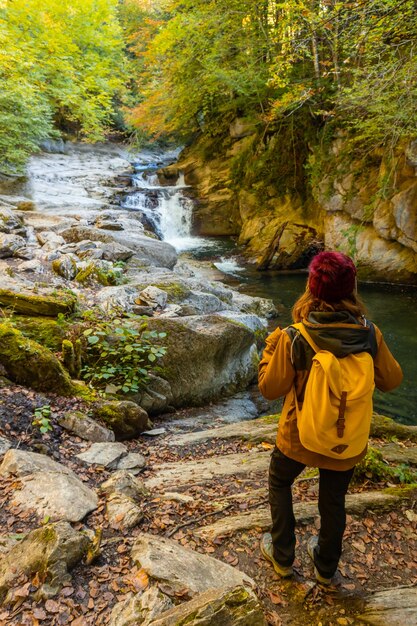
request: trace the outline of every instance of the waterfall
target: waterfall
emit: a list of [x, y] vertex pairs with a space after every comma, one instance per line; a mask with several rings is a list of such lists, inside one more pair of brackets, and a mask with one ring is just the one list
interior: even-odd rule
[[132, 181], [135, 191], [124, 198], [122, 207], [141, 212], [145, 226], [152, 229], [162, 239], [173, 245], [178, 252], [212, 246], [215, 242], [192, 235], [192, 216], [194, 204], [192, 199], [184, 193], [188, 187], [185, 183], [184, 176], [182, 172], [174, 185], [161, 185], [154, 168], [144, 167], [138, 163]]

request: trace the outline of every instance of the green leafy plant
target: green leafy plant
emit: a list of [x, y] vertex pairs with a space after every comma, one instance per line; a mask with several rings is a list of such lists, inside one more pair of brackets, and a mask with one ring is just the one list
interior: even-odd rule
[[142, 317], [131, 316], [127, 319], [119, 319], [95, 321], [97, 322], [82, 332], [86, 343], [87, 362], [82, 369], [82, 376], [95, 388], [104, 389], [110, 385], [115, 392], [136, 393], [145, 386], [149, 379], [148, 372], [166, 352], [166, 348], [159, 343], [165, 337], [167, 333], [147, 330], [147, 326]]
[[398, 483], [412, 484], [417, 482], [417, 472], [413, 471], [408, 465], [404, 464], [392, 467], [384, 460], [382, 452], [374, 448], [370, 447], [365, 457], [355, 468], [353, 478], [353, 482], [358, 484], [366, 480], [370, 480], [374, 482], [379, 482], [386, 481]]
[[34, 418], [32, 422], [33, 426], [39, 429], [39, 430], [43, 435], [53, 430], [51, 419], [51, 407], [48, 405], [43, 405], [43, 406], [36, 408], [34, 412]]

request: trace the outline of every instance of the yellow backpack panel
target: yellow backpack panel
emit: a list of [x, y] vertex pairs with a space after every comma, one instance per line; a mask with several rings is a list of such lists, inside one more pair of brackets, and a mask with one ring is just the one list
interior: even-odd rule
[[348, 355], [342, 358], [337, 358], [329, 351], [320, 349], [312, 340], [302, 323], [291, 325], [299, 331], [315, 352], [305, 389], [304, 400], [300, 407], [294, 391], [298, 427], [301, 444], [306, 448], [331, 458], [344, 459], [353, 457], [361, 453], [367, 445], [373, 408], [374, 374], [373, 357], [366, 352]]

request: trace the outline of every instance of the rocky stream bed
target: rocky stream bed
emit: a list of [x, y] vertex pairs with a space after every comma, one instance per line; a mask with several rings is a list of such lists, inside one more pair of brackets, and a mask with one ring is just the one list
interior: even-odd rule
[[[371, 445], [385, 467], [398, 468], [396, 484], [367, 470], [353, 485], [347, 500], [348, 524], [339, 572], [329, 590], [316, 584], [305, 547], [308, 536], [317, 532], [317, 473], [306, 469], [294, 487], [296, 517], [299, 522], [295, 579], [282, 581], [259, 553], [259, 541], [270, 522], [267, 500], [267, 467], [277, 428], [278, 416], [256, 417], [269, 411], [249, 386], [256, 372], [257, 353], [265, 333], [265, 318], [278, 314], [271, 301], [245, 296], [215, 280], [207, 267], [179, 260], [174, 247], [157, 239], [140, 213], [121, 208], [121, 199], [130, 191], [132, 167], [122, 148], [68, 148], [67, 154], [44, 154], [32, 161], [27, 181], [4, 180], [0, 204], [0, 367], [0, 471], [1, 493], [0, 528], [0, 624], [98, 626], [198, 624], [204, 626], [395, 624], [417, 624], [416, 486], [400, 482], [417, 464], [417, 427], [401, 425], [380, 416], [374, 416]], [[146, 317], [148, 328], [166, 333], [166, 354], [145, 390], [135, 394], [98, 396], [68, 372], [72, 362], [64, 357], [63, 340], [75, 345], [74, 328], [93, 315], [106, 315], [111, 311], [121, 320], [127, 313]], [[32, 421], [44, 406], [50, 428], [44, 434]], [[228, 424], [228, 413], [243, 419]], [[155, 155], [141, 155], [145, 166]]]

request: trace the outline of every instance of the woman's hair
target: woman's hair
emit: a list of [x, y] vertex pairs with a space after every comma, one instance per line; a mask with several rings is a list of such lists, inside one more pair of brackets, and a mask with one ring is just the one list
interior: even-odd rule
[[292, 308], [292, 317], [294, 322], [300, 322], [304, 319], [307, 319], [310, 313], [314, 311], [328, 312], [337, 311], [347, 311], [355, 317], [359, 318], [367, 314], [366, 307], [357, 294], [355, 290], [348, 296], [337, 302], [329, 303], [312, 295], [307, 283], [305, 292], [301, 295]]

